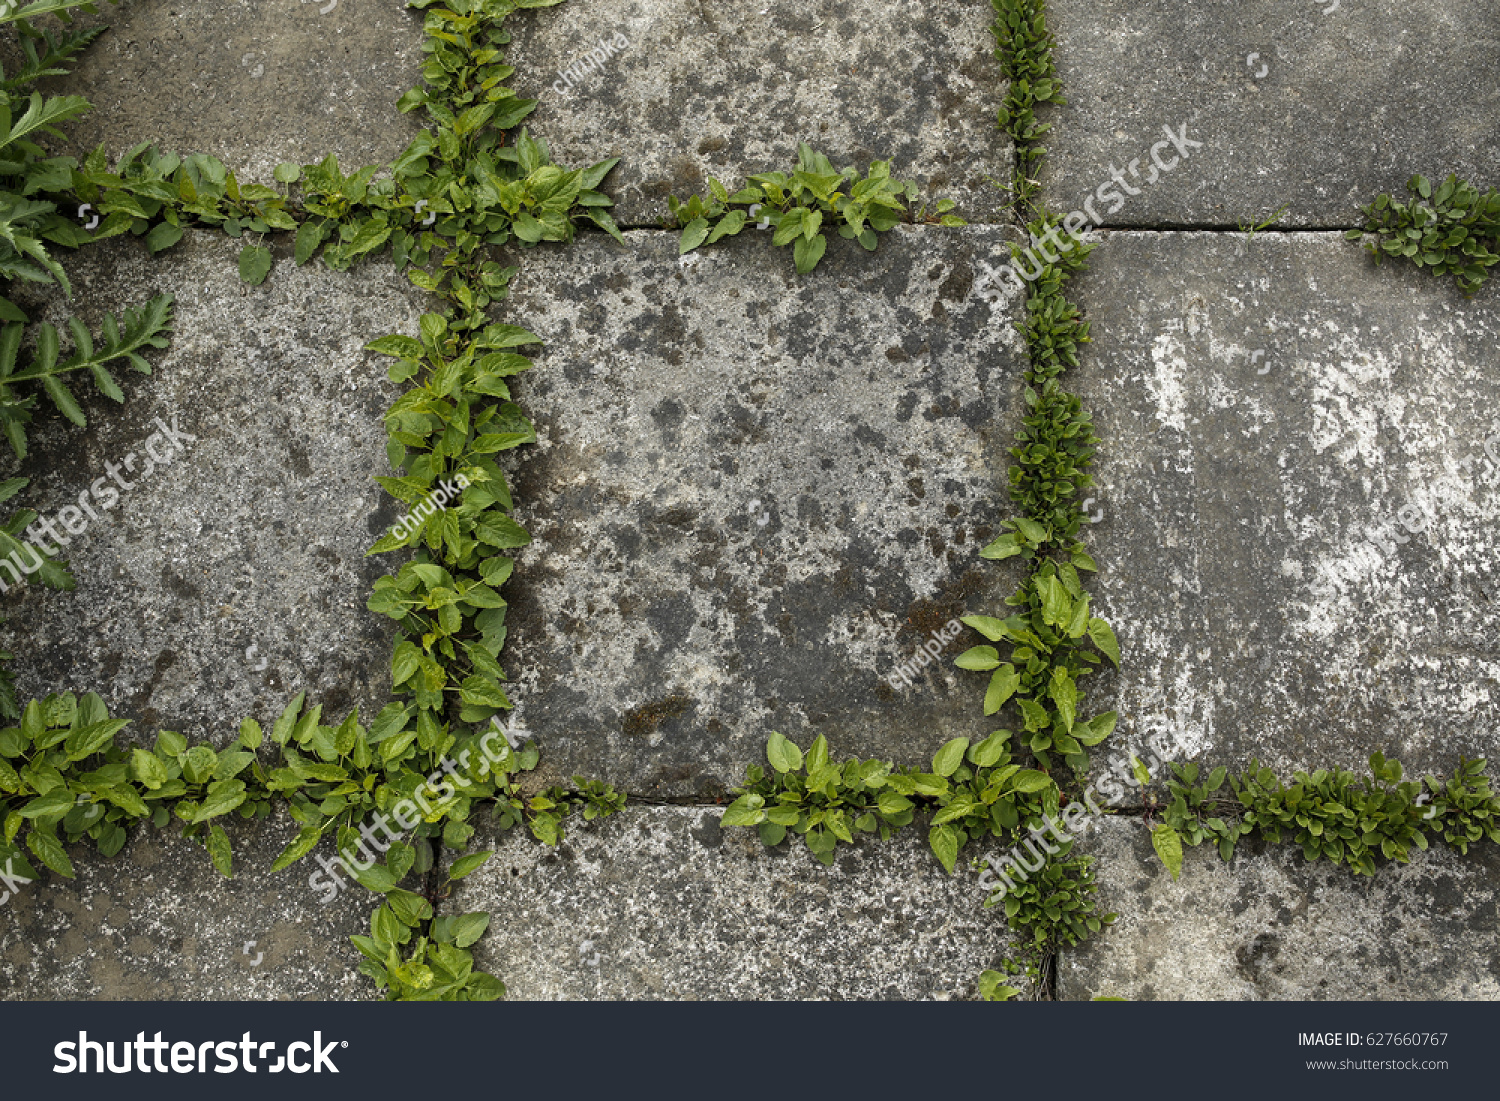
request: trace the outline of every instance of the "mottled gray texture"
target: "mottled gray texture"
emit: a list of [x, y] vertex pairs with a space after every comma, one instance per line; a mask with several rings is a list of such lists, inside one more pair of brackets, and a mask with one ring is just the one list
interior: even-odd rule
[[102, 143], [112, 158], [144, 140], [181, 153], [205, 153], [219, 157], [243, 180], [270, 183], [273, 169], [280, 162], [311, 163], [335, 152], [344, 169], [393, 161], [421, 128], [423, 116], [399, 114], [395, 100], [420, 81], [422, 16], [399, 0], [331, 0], [313, 0], [126, 0], [116, 7], [101, 3], [98, 16], [80, 16], [80, 26], [106, 22], [111, 29], [82, 55], [72, 75], [53, 82], [55, 91], [85, 95], [95, 109], [66, 127], [65, 151], [81, 156]]
[[[1377, 748], [1415, 770], [1449, 770], [1459, 754], [1496, 756], [1500, 745], [1500, 573], [1496, 560], [1500, 478], [1484, 458], [1483, 441], [1500, 430], [1493, 411], [1500, 385], [1498, 298], [1492, 285], [1473, 300], [1408, 266], [1381, 266], [1337, 234], [1241, 235], [1116, 233], [1094, 254], [1076, 293], [1093, 322], [1094, 341], [1074, 381], [1101, 435], [1093, 510], [1104, 518], [1087, 532], [1100, 563], [1099, 605], [1121, 638], [1124, 672], [1102, 675], [1089, 703], [1122, 714], [1121, 733], [1104, 745], [1103, 760], [1121, 759], [1145, 728], [1181, 726], [1187, 751], [1235, 767], [1254, 755], [1277, 769], [1363, 766]], [[1429, 519], [1425, 532], [1413, 536], [1394, 522], [1407, 504]], [[1367, 538], [1384, 523], [1409, 540], [1386, 553]]]
[[499, 835], [497, 855], [458, 886], [442, 912], [486, 910], [493, 914], [490, 930], [475, 948], [477, 965], [503, 979], [511, 999], [690, 999], [714, 1000], [974, 998], [980, 971], [999, 964], [1013, 949], [1002, 915], [982, 908], [984, 894], [969, 871], [946, 876], [918, 830], [841, 849], [833, 867], [818, 864], [799, 841], [766, 851], [752, 828], [719, 829], [720, 808], [638, 807], [574, 831], [555, 852], [514, 831]]
[[[175, 461], [143, 478], [121, 475], [133, 487], [66, 549], [79, 587], [69, 594], [33, 587], [2, 597], [22, 699], [63, 689], [100, 692], [115, 714], [139, 720], [122, 738], [150, 742], [158, 725], [223, 746], [236, 735], [240, 717], [273, 718], [292, 695], [304, 689], [338, 719], [357, 703], [367, 719], [388, 699], [393, 624], [364, 609], [373, 581], [394, 564], [361, 556], [399, 512], [371, 478], [389, 471], [381, 416], [398, 391], [384, 376], [384, 360], [361, 347], [381, 333], [414, 332], [423, 296], [385, 264], [337, 275], [319, 265], [298, 269], [284, 255], [260, 288], [241, 285], [236, 260], [239, 244], [219, 235], [193, 233], [171, 252], [151, 259], [137, 240], [114, 241], [70, 262], [76, 309], [96, 332], [102, 311], [140, 304], [159, 291], [177, 296], [176, 333], [171, 350], [153, 353], [154, 375], [118, 371], [127, 399], [122, 407], [96, 394], [91, 383], [74, 385], [91, 423], [76, 429], [45, 402], [31, 434], [31, 456], [18, 472], [34, 481], [15, 501], [50, 517], [132, 453], [140, 456], [157, 417], [197, 437]], [[59, 324], [66, 311], [58, 295], [41, 315]], [[6, 448], [0, 469], [8, 477], [17, 466]]]
[[[1043, 108], [1043, 118], [1054, 123], [1043, 177], [1048, 205], [1063, 211], [1075, 209], [1119, 167], [1129, 184], [1143, 191], [1106, 219], [1109, 225], [1234, 225], [1260, 220], [1288, 202], [1286, 226], [1348, 226], [1356, 223], [1359, 207], [1381, 191], [1405, 191], [1405, 181], [1416, 172], [1435, 177], [1454, 170], [1487, 187], [1500, 178], [1500, 9], [1489, 3], [1453, 3], [1445, 0], [1239, 0], [1056, 0], [1048, 5], [1068, 106]], [[1206, 144], [1153, 185], [1143, 186], [1151, 145], [1185, 122], [1189, 137]], [[1143, 159], [1137, 179], [1127, 171], [1133, 158]]]
[[547, 344], [515, 392], [538, 426], [539, 444], [517, 454], [518, 515], [537, 540], [518, 557], [507, 664], [523, 720], [539, 739], [548, 776], [585, 772], [642, 793], [694, 794], [736, 783], [773, 728], [805, 743], [824, 732], [838, 755], [887, 755], [914, 764], [956, 734], [984, 737], [981, 678], [954, 670], [950, 659], [977, 638], [965, 630], [911, 687], [897, 693], [880, 679], [976, 602], [994, 604], [1010, 582], [976, 556], [995, 529], [1024, 353], [1012, 323], [1020, 298], [981, 297], [977, 266], [1003, 255], [1003, 230], [897, 229], [874, 254], [837, 239], [813, 278], [797, 277], [788, 254], [757, 233], [679, 259], [670, 235], [636, 232], [627, 247], [596, 238], [521, 273], [502, 316], [535, 331]]
[[178, 836], [180, 824], [163, 831], [137, 828], [124, 849], [112, 859], [103, 859], [89, 842], [70, 850], [77, 876], [71, 881], [47, 872], [0, 908], [0, 997], [17, 1000], [206, 1000], [369, 999], [374, 986], [355, 970], [360, 957], [347, 938], [367, 933], [375, 896], [355, 885], [324, 906], [321, 893], [306, 885], [316, 855], [332, 855], [332, 844], [287, 870], [271, 875], [271, 863], [299, 828], [281, 811], [267, 820], [247, 822], [236, 818], [227, 826], [235, 849], [235, 878], [226, 881], [212, 865], [205, 849]]
[[[953, 198], [970, 221], [997, 219], [1001, 195], [984, 177], [1006, 177], [1011, 155], [1009, 140], [994, 124], [1001, 84], [986, 4], [935, 5], [912, 0], [790, 2], [786, 0], [593, 0], [527, 13], [508, 22], [516, 41], [506, 57], [517, 70], [512, 86], [541, 103], [526, 125], [546, 139], [559, 162], [580, 165], [619, 155], [624, 159], [607, 182], [622, 224], [653, 225], [668, 213], [666, 197], [705, 193], [710, 175], [736, 190], [745, 174], [792, 170], [800, 140], [826, 153], [838, 168], [889, 159], [897, 178], [915, 181], [925, 196]], [[629, 44], [569, 87], [561, 75], [619, 33]]]
[[1497, 932], [1497, 899], [1500, 895], [1500, 848], [1486, 841], [1462, 856], [1445, 848], [1415, 854], [1410, 865], [1386, 864], [1370, 879], [1324, 862], [1309, 864], [1295, 845], [1243, 845], [1228, 866], [1211, 846], [1188, 851], [1180, 880], [1174, 883], [1152, 850], [1148, 829], [1138, 820], [1113, 820], [1103, 823], [1079, 848], [1095, 855], [1102, 908], [1121, 914], [1115, 926], [1078, 949], [1064, 950], [1058, 961], [1058, 997], [1069, 1000], [1108, 996], [1139, 1000], [1493, 1000], [1500, 997], [1500, 936]]

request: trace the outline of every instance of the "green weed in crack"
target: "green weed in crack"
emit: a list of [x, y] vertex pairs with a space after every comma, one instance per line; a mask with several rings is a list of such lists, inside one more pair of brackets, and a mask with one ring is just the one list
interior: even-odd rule
[[1407, 185], [1412, 201], [1404, 203], [1383, 193], [1361, 210], [1366, 219], [1364, 227], [1347, 231], [1347, 238], [1363, 242], [1378, 264], [1387, 256], [1405, 259], [1439, 277], [1452, 275], [1461, 291], [1471, 297], [1489, 279], [1489, 271], [1500, 259], [1500, 193], [1493, 188], [1482, 195], [1476, 186], [1452, 174], [1436, 188], [1422, 175], [1413, 176]]
[[1162, 826], [1157, 829], [1178, 842], [1161, 855], [1174, 879], [1181, 873], [1181, 845], [1215, 844], [1225, 862], [1232, 860], [1236, 846], [1245, 837], [1297, 844], [1308, 861], [1323, 859], [1347, 866], [1357, 875], [1375, 875], [1377, 858], [1407, 864], [1414, 850], [1427, 850], [1431, 837], [1466, 855], [1469, 845], [1487, 839], [1500, 842], [1500, 801], [1485, 778], [1486, 760], [1461, 760], [1455, 775], [1444, 781], [1428, 774], [1423, 781], [1403, 781], [1403, 766], [1377, 752], [1369, 758], [1369, 775], [1363, 778], [1343, 769], [1295, 772], [1291, 786], [1253, 760], [1241, 774], [1231, 774], [1221, 766], [1201, 779], [1198, 764], [1171, 765], [1174, 778], [1167, 782], [1169, 801], [1161, 810]]
[[854, 167], [835, 170], [827, 157], [801, 142], [797, 166], [792, 173], [771, 172], [749, 176], [745, 187], [731, 194], [719, 180], [710, 178], [710, 197], [692, 196], [685, 202], [669, 196], [670, 216], [683, 227], [679, 255], [741, 232], [748, 224], [774, 230], [773, 246], [793, 245], [795, 267], [800, 275], [812, 272], [826, 251], [827, 237], [822, 228], [836, 228], [842, 238], [857, 240], [869, 252], [878, 248], [878, 236], [901, 222], [931, 222], [952, 228], [968, 224], [954, 213], [952, 200], [938, 200], [930, 217], [925, 206], [912, 210], [919, 192], [916, 183], [892, 180], [888, 161], [874, 161], [863, 179]]
[[[796, 835], [819, 862], [831, 866], [840, 843], [852, 845], [861, 833], [886, 840], [915, 821], [918, 814], [929, 814], [928, 843], [944, 870], [953, 874], [960, 854], [970, 842], [993, 838], [1001, 848], [1016, 848], [1046, 820], [1059, 814], [1060, 788], [1046, 773], [1011, 760], [1012, 731], [998, 730], [977, 744], [957, 737], [938, 749], [928, 769], [902, 767], [879, 759], [832, 761], [826, 740], [820, 735], [806, 752], [777, 732], [769, 736], [766, 751], [770, 772], [753, 765], [722, 818], [722, 826], [756, 826], [764, 845], [774, 848]], [[1027, 974], [1039, 981], [1043, 959], [1060, 946], [1074, 945], [1116, 918], [1097, 911], [1089, 858], [1070, 855], [1072, 842], [1065, 842], [1040, 872], [1003, 896], [1008, 924], [1024, 937]], [[1002, 896], [998, 891], [984, 905], [998, 905]], [[994, 991], [994, 984], [986, 978], [983, 989]]]
[[997, 114], [997, 126], [1011, 137], [1016, 146], [1016, 165], [1012, 172], [1010, 192], [1018, 210], [1032, 205], [1041, 186], [1035, 175], [1047, 150], [1040, 140], [1052, 127], [1038, 118], [1035, 109], [1045, 103], [1065, 105], [1053, 58], [1055, 42], [1048, 28], [1045, 0], [991, 0], [996, 19], [990, 28], [997, 44], [994, 55], [1008, 84], [1005, 99]]

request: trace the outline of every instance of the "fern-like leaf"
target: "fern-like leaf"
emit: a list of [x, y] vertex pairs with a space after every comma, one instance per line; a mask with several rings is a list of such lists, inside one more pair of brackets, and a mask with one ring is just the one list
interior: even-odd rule
[[[58, 37], [49, 30], [42, 33], [42, 37], [35, 41], [28, 37], [21, 41], [26, 60], [14, 75], [0, 81], [0, 89], [13, 94], [23, 92], [33, 83], [45, 77], [65, 75], [70, 71], [62, 65], [102, 35], [109, 28], [102, 26], [83, 30], [70, 28]], [[38, 52], [36, 41], [42, 42], [43, 50]]]
[[119, 403], [125, 398], [107, 365], [122, 359], [140, 373], [151, 374], [152, 367], [140, 352], [149, 348], [169, 348], [172, 319], [172, 295], [155, 297], [139, 310], [125, 310], [123, 323], [106, 313], [98, 345], [78, 319], [69, 319], [68, 326], [74, 342], [73, 354], [60, 361], [60, 337], [57, 328], [44, 322], [39, 328], [33, 361], [17, 368], [23, 326], [13, 322], [0, 327], [0, 425], [18, 458], [26, 457], [25, 424], [29, 422], [35, 393], [22, 398], [15, 388], [22, 383], [38, 383], [61, 413], [78, 426], [87, 426], [86, 416], [60, 376], [88, 369], [99, 392]]

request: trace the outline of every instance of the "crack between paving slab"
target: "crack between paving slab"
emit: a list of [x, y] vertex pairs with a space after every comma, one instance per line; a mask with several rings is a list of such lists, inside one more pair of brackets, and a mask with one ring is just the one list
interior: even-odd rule
[[422, 839], [433, 848], [432, 865], [423, 877], [421, 894], [432, 905], [434, 922], [441, 915], [442, 903], [446, 897], [437, 894], [446, 882], [446, 878], [437, 879], [438, 876], [446, 876], [446, 868], [442, 864], [444, 852], [441, 838], [427, 838]]
[[1159, 224], [1143, 225], [1095, 225], [1086, 232], [1128, 233], [1133, 232], [1185, 232], [1218, 233], [1240, 236], [1248, 238], [1252, 236], [1289, 235], [1304, 233], [1342, 233], [1352, 230], [1363, 230], [1363, 226], [1351, 225], [1281, 226], [1261, 228], [1250, 234], [1240, 226], [1212, 223], [1205, 224], [1164, 222]]
[[[1255, 236], [1311, 234], [1344, 234], [1352, 230], [1363, 230], [1362, 226], [1345, 224], [1262, 228], [1250, 233], [1237, 225], [1164, 222], [1159, 224], [1137, 225], [1093, 225], [1086, 231], [1093, 234], [1166, 233], [1199, 233], [1241, 237], [1248, 240]], [[638, 224], [619, 223], [621, 232], [651, 232], [666, 235], [678, 235], [681, 227], [664, 228], [658, 223]], [[1018, 220], [970, 221], [969, 228], [1010, 228], [1025, 232], [1025, 227]], [[603, 235], [603, 231], [590, 227], [580, 227], [580, 232]]]
[[652, 806], [696, 807], [724, 809], [729, 804], [719, 801], [705, 801], [700, 797], [685, 796], [679, 797], [652, 795], [639, 795], [626, 792], [627, 803]]
[[[620, 222], [616, 224], [622, 232], [659, 232], [665, 234], [680, 234], [682, 227], [665, 228], [658, 222], [652, 222], [639, 224]], [[1012, 220], [1004, 219], [993, 221], [970, 221], [967, 228], [1018, 228], [1019, 223]], [[604, 235], [604, 231], [591, 225], [579, 225], [578, 230], [579, 234]], [[949, 228], [935, 225], [917, 225], [905, 223], [899, 223], [910, 228], [921, 228], [942, 229]]]

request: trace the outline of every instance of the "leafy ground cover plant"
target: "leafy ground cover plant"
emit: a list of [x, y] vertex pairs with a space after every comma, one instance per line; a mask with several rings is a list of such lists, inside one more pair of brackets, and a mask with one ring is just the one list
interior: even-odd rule
[[1221, 766], [1201, 779], [1197, 763], [1171, 764], [1173, 776], [1167, 783], [1169, 798], [1152, 838], [1174, 879], [1182, 872], [1182, 845], [1215, 844], [1225, 862], [1232, 860], [1237, 843], [1247, 837], [1297, 844], [1307, 860], [1328, 859], [1366, 877], [1376, 873], [1378, 858], [1407, 864], [1414, 850], [1427, 850], [1430, 839], [1439, 839], [1462, 853], [1484, 838], [1500, 842], [1500, 803], [1485, 775], [1487, 761], [1462, 759], [1454, 775], [1445, 781], [1429, 775], [1421, 781], [1403, 780], [1403, 766], [1378, 752], [1369, 757], [1369, 776], [1360, 777], [1348, 770], [1297, 771], [1290, 786], [1253, 759], [1243, 773], [1232, 775]]
[[1011, 136], [1015, 144], [1017, 161], [1009, 189], [1018, 208], [1033, 202], [1041, 188], [1034, 175], [1047, 150], [1039, 141], [1052, 127], [1038, 118], [1035, 109], [1043, 103], [1066, 105], [1056, 73], [1053, 53], [1055, 42], [1047, 26], [1045, 0], [991, 0], [996, 19], [990, 29], [997, 42], [994, 54], [1007, 85], [1006, 97], [997, 114], [997, 127]]
[[1406, 184], [1412, 201], [1401, 202], [1385, 192], [1361, 210], [1366, 220], [1363, 228], [1346, 231], [1349, 239], [1363, 242], [1378, 264], [1387, 256], [1405, 259], [1439, 277], [1452, 275], [1465, 296], [1473, 296], [1489, 278], [1489, 271], [1500, 259], [1500, 193], [1493, 188], [1483, 194], [1471, 183], [1453, 174], [1435, 188], [1425, 176], [1415, 175]]
[[[791, 173], [773, 172], [749, 176], [746, 186], [731, 194], [722, 182], [711, 178], [709, 197], [693, 196], [684, 202], [669, 196], [670, 215], [683, 227], [679, 255], [739, 233], [749, 224], [774, 229], [773, 244], [778, 247], [792, 245], [796, 270], [803, 275], [813, 271], [828, 247], [825, 229], [836, 229], [842, 238], [855, 239], [870, 252], [878, 248], [878, 236], [904, 221], [927, 220], [926, 206], [914, 212], [909, 205], [919, 197], [916, 183], [892, 180], [888, 161], [874, 161], [863, 179], [853, 167], [835, 170], [827, 157], [801, 142], [797, 166]], [[936, 203], [932, 219], [946, 227], [968, 224], [952, 212], [955, 204], [948, 199]]]
[[[994, 838], [1003, 849], [1015, 846], [1059, 811], [1060, 789], [1046, 773], [1011, 762], [1012, 732], [1000, 729], [976, 744], [963, 736], [947, 742], [935, 755], [928, 770], [903, 768], [879, 759], [831, 761], [826, 740], [820, 735], [806, 752], [777, 732], [772, 734], [765, 749], [771, 772], [754, 765], [721, 819], [722, 826], [755, 826], [768, 848], [799, 835], [816, 860], [831, 866], [839, 843], [854, 844], [858, 834], [879, 835], [882, 841], [914, 822], [918, 813], [929, 813], [928, 843], [943, 868], [952, 875], [961, 851], [971, 840]], [[1007, 923], [1026, 938], [1028, 973], [1037, 978], [1045, 955], [1080, 941], [1115, 918], [1097, 911], [1090, 857], [1070, 857], [1071, 841], [1036, 875], [1003, 895]], [[1000, 905], [1003, 892], [994, 892], [984, 905]]]
[[[303, 827], [276, 860], [273, 872], [292, 866], [330, 836], [343, 854], [362, 851], [359, 827], [378, 812], [385, 823], [404, 824], [396, 808], [437, 775], [451, 778], [425, 800], [420, 822], [388, 843], [383, 861], [351, 862], [350, 876], [384, 898], [372, 921], [372, 938], [354, 938], [367, 963], [362, 969], [397, 999], [478, 1000], [505, 993], [498, 979], [473, 971], [470, 947], [488, 925], [487, 914], [434, 918], [430, 899], [398, 886], [410, 874], [429, 876], [437, 846], [466, 849], [475, 833], [471, 818], [484, 808], [503, 830], [525, 822], [536, 837], [553, 846], [562, 840], [564, 819], [582, 809], [586, 821], [622, 809], [624, 798], [604, 784], [576, 777], [577, 790], [553, 788], [527, 798], [519, 779], [540, 760], [535, 745], [513, 748], [495, 735], [496, 747], [481, 753], [477, 734], [419, 722], [409, 727], [415, 708], [391, 703], [367, 730], [353, 712], [336, 726], [322, 723], [322, 707], [305, 708], [305, 696], [293, 699], [267, 736], [255, 720], [245, 720], [238, 742], [223, 750], [160, 730], [152, 747], [125, 749], [115, 741], [130, 721], [111, 717], [99, 696], [63, 694], [28, 702], [17, 726], [0, 730], [0, 864], [29, 879], [38, 874], [29, 857], [66, 879], [76, 873], [65, 847], [89, 838], [105, 858], [119, 852], [132, 825], [149, 823], [158, 830], [180, 822], [182, 835], [203, 846], [221, 875], [232, 876], [232, 840], [222, 824], [230, 817], [264, 818], [280, 802]], [[447, 867], [444, 887], [479, 869], [492, 853], [480, 850], [456, 859]], [[267, 747], [280, 757], [275, 767], [263, 755]]]

